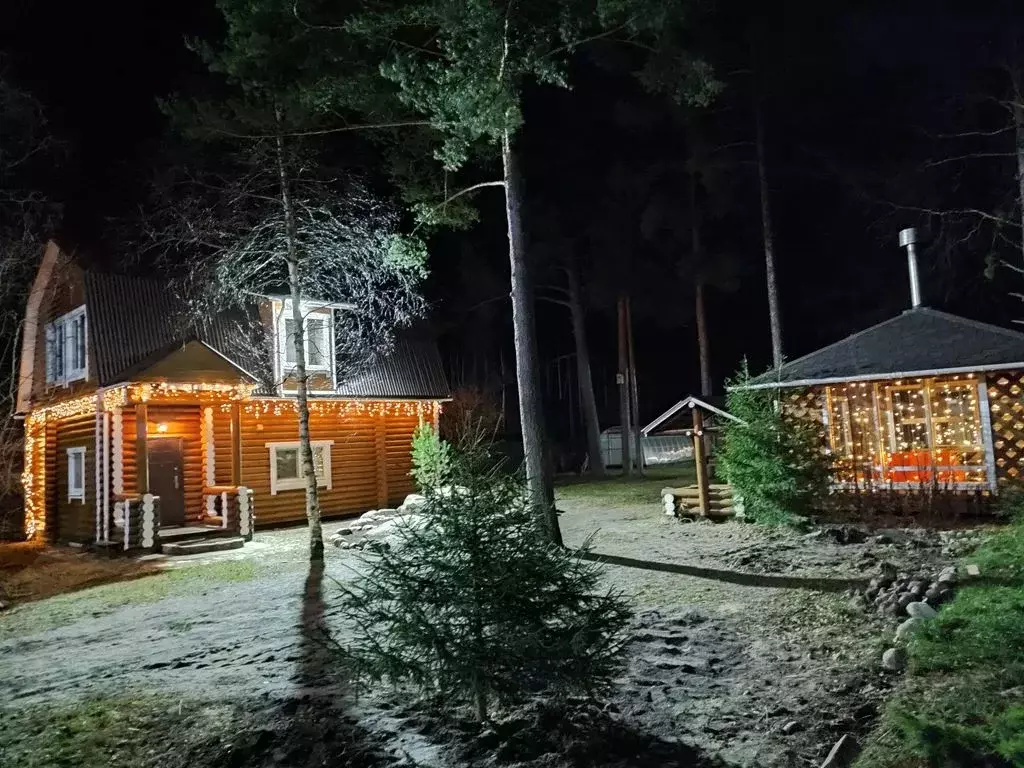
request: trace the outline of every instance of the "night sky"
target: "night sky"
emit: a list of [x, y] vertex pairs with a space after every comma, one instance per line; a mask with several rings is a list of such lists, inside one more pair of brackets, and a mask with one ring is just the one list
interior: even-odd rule
[[[902, 2], [780, 3], [768, 57], [773, 74], [764, 112], [786, 352], [792, 359], [908, 307], [905, 257], [895, 241], [902, 226], [921, 226], [933, 237], [921, 258], [925, 304], [1002, 324], [1024, 314], [1024, 308], [1007, 297], [1009, 279], [990, 281], [982, 275], [990, 245], [961, 235], [946, 224], [912, 209], [934, 206], [948, 188], [950, 200], [977, 199], [978, 207], [997, 206], [990, 189], [1003, 169], [930, 176], [919, 168], [937, 153], [935, 136], [997, 124], [1001, 115], [983, 104], [999, 94], [998, 55], [1013, 53], [1006, 34], [1010, 3]], [[46, 190], [66, 205], [62, 237], [81, 248], [103, 249], [105, 225], [140, 206], [167, 127], [155, 99], [186, 88], [204, 69], [184, 43], [185, 37], [217, 35], [219, 19], [212, 0], [67, 2], [6, 0], [0, 13], [0, 44], [9, 78], [41, 99], [57, 135], [70, 143], [70, 157]], [[611, 169], [672, 168], [686, 161], [687, 137], [673, 126], [672, 109], [621, 72], [611, 72], [597, 56], [583, 56], [573, 69], [573, 91], [537, 88], [526, 95], [527, 127], [521, 142], [529, 208], [544, 226], [544, 237], [582, 238], [612, 194], [608, 180]], [[508, 291], [503, 207], [498, 195], [480, 199], [483, 220], [473, 232], [440, 236], [433, 244], [430, 289], [436, 323], [456, 381], [478, 379], [512, 363], [510, 311], [499, 297]], [[746, 354], [756, 370], [771, 361], [759, 212], [748, 122], [736, 100], [729, 115], [713, 120], [711, 141], [737, 141], [720, 241], [741, 263], [736, 286], [709, 295], [711, 352], [717, 388]], [[677, 284], [633, 288], [643, 418], [647, 419], [699, 387], [691, 291], [682, 276]], [[595, 373], [603, 426], [615, 423], [614, 316], [598, 301], [589, 314]], [[566, 310], [546, 304], [540, 308], [541, 342], [553, 397], [559, 369], [565, 374], [572, 341]], [[624, 214], [614, 234], [628, 264], [646, 258], [639, 222]], [[554, 402], [552, 426], [564, 440], [570, 424]]]

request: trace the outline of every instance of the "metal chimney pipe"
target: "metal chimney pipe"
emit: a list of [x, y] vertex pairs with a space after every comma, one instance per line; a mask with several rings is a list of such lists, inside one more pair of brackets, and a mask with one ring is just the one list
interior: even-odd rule
[[921, 298], [918, 267], [916, 253], [917, 232], [916, 228], [908, 228], [900, 231], [899, 236], [899, 245], [906, 248], [912, 307], [916, 308], [921, 305]]

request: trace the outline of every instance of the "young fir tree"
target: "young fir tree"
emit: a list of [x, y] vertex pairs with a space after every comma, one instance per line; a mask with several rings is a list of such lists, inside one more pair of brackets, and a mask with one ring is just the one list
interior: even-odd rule
[[828, 464], [822, 449], [820, 426], [813, 421], [785, 417], [776, 389], [746, 389], [751, 379], [745, 360], [736, 377], [728, 384], [727, 407], [729, 412], [744, 423], [726, 422], [721, 457], [721, 464], [728, 482], [742, 499], [746, 515], [758, 522], [769, 524], [788, 523], [811, 511], [814, 500], [827, 492]]
[[414, 430], [411, 449], [412, 468], [410, 473], [421, 490], [440, 487], [449, 468], [451, 460], [451, 445], [440, 437], [430, 423], [423, 422]]
[[474, 448], [453, 454], [439, 486], [427, 485], [422, 516], [399, 527], [395, 542], [370, 561], [365, 575], [344, 593], [340, 613], [351, 621], [355, 639], [345, 653], [367, 680], [409, 684], [448, 703], [472, 703], [479, 720], [487, 720], [494, 704], [510, 704], [534, 692], [580, 691], [595, 694], [610, 682], [618, 666], [630, 613], [618, 594], [599, 591], [600, 568], [566, 549], [552, 544], [533, 512], [520, 477], [501, 470], [482, 449]]

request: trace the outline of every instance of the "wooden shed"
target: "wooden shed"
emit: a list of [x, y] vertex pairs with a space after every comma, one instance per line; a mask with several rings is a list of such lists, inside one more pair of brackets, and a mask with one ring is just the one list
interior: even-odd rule
[[1004, 484], [1019, 479], [1024, 468], [1024, 333], [917, 305], [899, 315], [814, 352], [752, 380], [750, 387], [781, 389], [787, 413], [796, 418], [812, 419], [821, 424], [823, 439], [831, 461], [833, 487], [843, 489], [908, 491], [926, 489], [952, 492], [995, 494]]

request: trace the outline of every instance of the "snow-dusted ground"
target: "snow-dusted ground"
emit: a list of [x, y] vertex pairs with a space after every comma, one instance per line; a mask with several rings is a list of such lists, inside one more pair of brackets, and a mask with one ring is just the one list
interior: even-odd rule
[[[706, 757], [718, 756], [731, 765], [776, 767], [817, 764], [843, 732], [864, 732], [892, 681], [877, 669], [878, 620], [848, 610], [844, 595], [737, 585], [639, 568], [607, 566], [607, 581], [631, 597], [638, 611], [625, 671], [600, 722], [655, 740], [644, 744], [688, 745]], [[160, 692], [211, 702], [251, 703], [254, 711], [311, 694], [339, 698], [348, 688], [332, 674], [331, 660], [310, 627], [321, 612], [328, 628], [339, 626], [331, 597], [335, 582], [352, 578], [360, 553], [329, 546], [321, 605], [309, 598], [304, 529], [259, 533], [255, 547], [202, 559], [246, 557], [258, 564], [256, 579], [215, 584], [152, 602], [95, 612], [62, 627], [0, 639], [0, 708], [116, 692]], [[567, 544], [580, 544], [590, 535], [594, 551], [639, 559], [795, 575], [864, 576], [880, 558], [908, 567], [941, 559], [930, 546], [875, 543], [840, 545], [823, 536], [810, 537], [738, 524], [683, 524], [664, 516], [656, 503], [626, 507], [601, 507], [563, 500], [561, 521]], [[458, 759], [446, 747], [463, 736], [436, 724], [427, 727], [415, 713], [384, 708], [378, 699], [365, 697], [347, 710], [392, 751], [423, 765], [492, 765], [494, 749]], [[533, 766], [564, 765], [556, 754], [520, 755], [508, 747], [505, 762]], [[609, 753], [593, 765], [674, 764], [671, 758], [615, 757]], [[15, 611], [45, 611], [45, 605], [28, 605]], [[83, 602], [92, 599], [89, 589], [77, 595]], [[521, 728], [538, 727], [525, 717]], [[343, 523], [327, 524], [328, 535]]]

